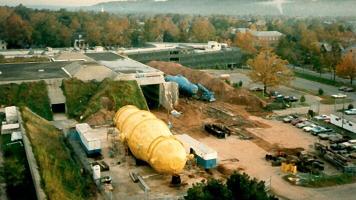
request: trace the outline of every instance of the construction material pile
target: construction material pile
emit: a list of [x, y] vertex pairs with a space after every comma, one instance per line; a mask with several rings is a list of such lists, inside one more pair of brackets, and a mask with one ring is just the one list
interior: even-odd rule
[[248, 106], [251, 109], [255, 109], [257, 110], [265, 106], [265, 102], [264, 102], [258, 98], [251, 94], [247, 90], [241, 89], [236, 89], [231, 86], [224, 81], [218, 78], [213, 77], [211, 74], [188, 68], [176, 63], [157, 61], [150, 61], [148, 65], [161, 71], [168, 75], [172, 75], [174, 76], [178, 75], [182, 75], [186, 77], [190, 81], [194, 83], [199, 83], [206, 87], [214, 92], [216, 96], [224, 101], [236, 104]]

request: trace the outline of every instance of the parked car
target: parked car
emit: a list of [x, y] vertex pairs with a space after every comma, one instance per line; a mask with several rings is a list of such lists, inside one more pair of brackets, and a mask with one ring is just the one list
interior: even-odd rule
[[282, 95], [277, 91], [272, 91], [271, 90], [270, 95], [272, 98], [277, 96], [280, 95]]
[[299, 128], [303, 128], [307, 126], [313, 124], [309, 121], [304, 121], [295, 125], [297, 126], [295, 127]]
[[253, 87], [252, 87], [248, 90], [253, 91], [263, 91], [263, 88], [261, 87], [255, 86]]
[[330, 120], [330, 116], [326, 115], [318, 115], [320, 116], [315, 116], [314, 119], [321, 120]]
[[334, 98], [345, 98], [348, 96], [344, 94], [339, 94], [341, 93], [332, 95], [330, 95]]
[[313, 128], [309, 131], [311, 131], [313, 135], [317, 135], [321, 133], [331, 132], [334, 130], [332, 129], [327, 127], [317, 126]]
[[283, 117], [283, 122], [288, 123], [289, 123], [293, 120], [299, 117], [296, 116], [294, 115], [290, 115], [288, 116], [284, 118]]
[[308, 132], [309, 132], [318, 125], [312, 124], [309, 125], [304, 127], [303, 126], [303, 131]]
[[356, 115], [356, 109], [355, 108], [353, 109], [345, 110], [344, 113], [348, 115]]
[[293, 119], [291, 122], [291, 124], [295, 126], [296, 125], [299, 123], [303, 122], [307, 120], [306, 118], [295, 118], [297, 119]]
[[354, 88], [348, 87], [347, 86], [343, 86], [339, 88], [339, 91], [349, 92], [353, 92], [354, 90]]
[[331, 144], [330, 147], [332, 150], [342, 150], [346, 149], [346, 146], [345, 146], [340, 143], [335, 143], [337, 144]]
[[321, 140], [325, 140], [329, 139], [330, 135], [325, 133], [320, 133], [322, 134], [318, 134], [318, 136]]
[[297, 102], [299, 99], [297, 97], [293, 96], [284, 96], [284, 100], [290, 102]]

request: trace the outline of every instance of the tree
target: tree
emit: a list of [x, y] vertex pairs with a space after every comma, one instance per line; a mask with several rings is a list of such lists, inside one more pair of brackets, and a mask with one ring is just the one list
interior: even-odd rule
[[248, 60], [247, 64], [251, 67], [251, 71], [248, 75], [253, 82], [261, 82], [264, 86], [264, 91], [266, 94], [268, 86], [269, 87], [277, 86], [281, 84], [288, 84], [293, 78], [293, 72], [286, 66], [288, 62], [279, 58], [278, 56], [269, 49], [264, 49], [253, 59]]
[[207, 18], [198, 18], [194, 20], [190, 32], [192, 40], [198, 42], [207, 42], [210, 40], [214, 39], [215, 33], [215, 29], [213, 25], [211, 24]]
[[199, 183], [193, 185], [193, 187], [188, 189], [187, 194], [185, 197], [186, 200], [225, 200], [232, 199], [231, 196], [231, 191], [220, 181], [215, 179], [211, 179], [206, 183], [203, 182]]
[[18, 15], [14, 13], [13, 14], [9, 16], [6, 20], [5, 25], [5, 30], [4, 28], [5, 34], [5, 40], [8, 42], [9, 46], [18, 47], [26, 47], [29, 45], [31, 38], [32, 30], [31, 26]]
[[256, 42], [255, 38], [248, 32], [244, 33], [237, 33], [234, 40], [234, 45], [239, 47], [243, 50], [250, 54], [256, 54], [257, 52], [257, 50], [255, 46]]
[[336, 74], [341, 77], [349, 79], [352, 86], [353, 80], [356, 76], [356, 58], [353, 52], [348, 52], [342, 59], [340, 63], [337, 65], [336, 70]]
[[336, 67], [341, 58], [341, 49], [339, 45], [340, 44], [336, 42], [332, 42], [332, 48], [331, 52], [325, 52], [325, 56], [323, 57], [326, 65], [333, 73], [333, 80], [337, 79], [336, 78]]
[[244, 173], [245, 174], [233, 173], [228, 179], [226, 184], [228, 189], [232, 192], [232, 199], [237, 200], [269, 200], [278, 199], [273, 196], [269, 196], [266, 192], [265, 189], [265, 185], [263, 181], [258, 181], [256, 178], [252, 179], [246, 174]]
[[187, 200], [249, 200], [278, 200], [276, 197], [268, 195], [265, 190], [265, 185], [263, 181], [258, 181], [256, 178], [252, 179], [246, 174], [241, 174], [236, 172], [230, 176], [225, 184], [218, 180], [214, 179], [209, 180], [207, 183], [203, 182], [199, 183], [193, 185], [193, 187], [188, 189], [187, 194], [184, 198]]

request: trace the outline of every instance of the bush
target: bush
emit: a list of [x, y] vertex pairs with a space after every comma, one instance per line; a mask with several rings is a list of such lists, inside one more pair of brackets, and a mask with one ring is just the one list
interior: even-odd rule
[[230, 85], [231, 85], [231, 81], [227, 79], [225, 79], [225, 82]]
[[287, 108], [287, 105], [283, 102], [273, 102], [269, 104], [265, 107], [265, 110], [269, 111], [278, 110], [282, 110]]
[[304, 95], [302, 95], [300, 99], [300, 102], [303, 103], [307, 100], [306, 99]]
[[349, 104], [348, 107], [349, 110], [354, 108], [353, 104]]
[[319, 96], [323, 95], [324, 93], [323, 89], [321, 88], [319, 88], [318, 92]]
[[240, 88], [241, 86], [242, 88], [243, 82], [241, 80], [238, 82]]
[[235, 199], [244, 200], [274, 200], [278, 198], [268, 195], [265, 189], [265, 185], [263, 181], [258, 181], [256, 178], [252, 179], [246, 174], [240, 174], [236, 172], [230, 176], [225, 184], [218, 180], [212, 179], [206, 183], [202, 182], [203, 183], [194, 184], [192, 188], [189, 188], [187, 194], [184, 198], [187, 200], [214, 200], [212, 199], [231, 200]]

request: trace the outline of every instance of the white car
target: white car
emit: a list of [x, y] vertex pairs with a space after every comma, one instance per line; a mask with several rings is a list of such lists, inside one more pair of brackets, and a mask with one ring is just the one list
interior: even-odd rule
[[356, 109], [351, 109], [343, 111], [346, 113], [344, 114], [351, 115], [356, 115]]
[[314, 119], [321, 120], [330, 120], [330, 117], [327, 115], [318, 115], [320, 116], [315, 116]]
[[311, 122], [307, 121], [303, 121], [303, 122], [296, 124], [297, 129], [298, 128], [302, 128], [312, 124]]
[[334, 95], [330, 95], [334, 98], [345, 98], [348, 96], [344, 94], [336, 94]]
[[310, 125], [303, 127], [303, 131], [308, 132], [309, 132], [314, 128], [318, 126], [314, 124], [310, 124]]

